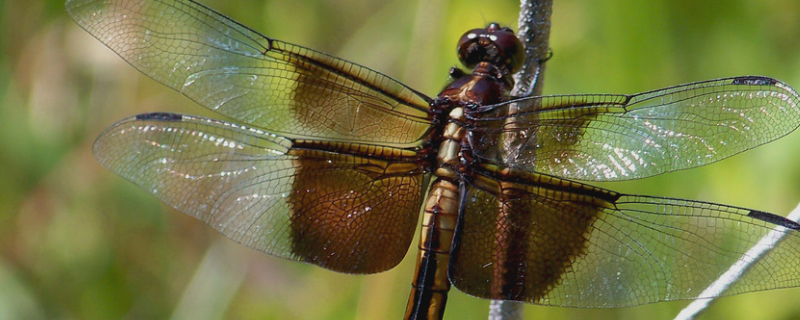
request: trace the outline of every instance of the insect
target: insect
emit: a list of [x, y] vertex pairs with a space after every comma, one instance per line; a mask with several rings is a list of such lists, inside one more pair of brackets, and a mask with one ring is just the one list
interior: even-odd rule
[[120, 121], [102, 133], [93, 146], [95, 155], [105, 167], [143, 188], [171, 206], [201, 220], [234, 241], [275, 256], [306, 262], [339, 272], [358, 274], [380, 273], [397, 265], [407, 253], [422, 212], [417, 267], [405, 317], [409, 319], [441, 319], [450, 286], [480, 298], [522, 301], [544, 305], [583, 307], [628, 306], [667, 300], [703, 298], [702, 290], [775, 226], [785, 227], [786, 240], [739, 281], [728, 294], [797, 286], [800, 269], [797, 265], [800, 224], [763, 211], [706, 202], [620, 193], [578, 182], [638, 179], [712, 163], [787, 135], [800, 125], [800, 95], [785, 83], [767, 77], [745, 76], [698, 82], [630, 95], [570, 95], [511, 97], [512, 74], [524, 64], [521, 45], [510, 29], [493, 24], [466, 32], [458, 44], [458, 57], [471, 72], [451, 69], [452, 82], [432, 98], [374, 70], [307, 48], [267, 37], [191, 0], [67, 0], [67, 9], [77, 23], [140, 71], [232, 121], [163, 112], [142, 114]]

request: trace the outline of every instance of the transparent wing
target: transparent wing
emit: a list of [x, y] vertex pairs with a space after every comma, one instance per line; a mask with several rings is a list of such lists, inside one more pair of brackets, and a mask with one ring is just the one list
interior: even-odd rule
[[489, 299], [515, 300], [545, 305], [577, 307], [622, 307], [663, 301], [714, 297], [700, 295], [706, 287], [746, 254], [749, 249], [778, 225], [784, 226], [781, 233], [787, 233], [786, 239], [760, 260], [723, 295], [798, 286], [800, 282], [800, 225], [782, 217], [754, 210], [698, 201], [621, 194], [548, 176], [535, 175], [520, 179], [530, 183], [500, 182], [483, 177], [467, 188], [463, 212], [456, 235], [458, 241], [451, 258], [450, 278], [454, 286], [467, 293]]
[[78, 24], [143, 73], [190, 98], [205, 107], [243, 123], [289, 137], [303, 137], [360, 142], [377, 142], [399, 145], [417, 143], [428, 129], [428, 98], [391, 78], [370, 69], [319, 52], [266, 37], [208, 8], [189, 0], [68, 0], [66, 9]]
[[483, 108], [468, 115], [472, 122], [472, 143], [477, 157], [513, 168], [544, 173], [572, 179], [595, 181], [613, 181], [643, 178], [667, 172], [697, 167], [718, 161], [781, 137], [795, 130], [800, 124], [800, 95], [786, 84], [770, 78], [748, 76], [692, 83], [633, 95], [573, 95], [530, 97]]
[[202, 220], [229, 238], [252, 248], [280, 257], [308, 262], [336, 271], [352, 273], [372, 273], [387, 270], [401, 261], [407, 251], [414, 233], [421, 201], [422, 177], [420, 171], [406, 164], [305, 149], [296, 151], [288, 139], [255, 129], [215, 120], [174, 114], [157, 113], [141, 115], [121, 121], [104, 132], [95, 143], [93, 151], [100, 162], [111, 171], [131, 181], [176, 209]]

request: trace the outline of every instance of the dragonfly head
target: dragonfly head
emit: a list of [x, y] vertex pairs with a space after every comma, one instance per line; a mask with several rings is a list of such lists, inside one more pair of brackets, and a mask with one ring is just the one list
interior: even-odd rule
[[501, 69], [509, 72], [513, 74], [521, 68], [524, 62], [524, 50], [522, 44], [510, 28], [502, 27], [496, 23], [490, 23], [486, 28], [478, 29], [474, 29], [466, 32], [460, 39], [458, 43], [458, 53], [459, 59], [463, 65], [470, 69], [474, 68], [481, 62], [486, 62], [494, 64]]

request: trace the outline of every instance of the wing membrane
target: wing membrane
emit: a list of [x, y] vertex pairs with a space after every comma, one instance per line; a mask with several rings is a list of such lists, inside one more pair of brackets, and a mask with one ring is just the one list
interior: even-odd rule
[[800, 257], [800, 226], [782, 217], [748, 209], [697, 201], [621, 194], [548, 176], [535, 175], [525, 178], [532, 183], [498, 182], [483, 177], [467, 188], [466, 203], [456, 236], [461, 236], [452, 257], [450, 275], [453, 285], [463, 291], [483, 298], [515, 300], [545, 305], [577, 307], [613, 307], [630, 306], [663, 301], [712, 297], [698, 295], [778, 224], [791, 228], [781, 231], [789, 234], [784, 241], [757, 263], [725, 295], [795, 286], [800, 285], [800, 268], [796, 262]]
[[427, 111], [429, 98], [378, 72], [313, 50], [268, 38], [208, 8], [189, 0], [69, 0], [65, 7], [76, 22], [141, 72], [183, 94], [205, 107], [243, 123], [290, 137], [304, 137], [360, 142], [379, 142], [398, 145], [416, 144], [429, 127]]
[[229, 238], [252, 248], [280, 257], [308, 262], [336, 271], [354, 273], [372, 273], [387, 270], [402, 260], [413, 236], [421, 203], [421, 172], [406, 164], [312, 150], [295, 150], [288, 139], [258, 130], [220, 121], [182, 115], [160, 113], [142, 115], [121, 121], [103, 133], [94, 144], [94, 153], [101, 163], [115, 173], [133, 182], [178, 210], [202, 220]]
[[791, 87], [774, 79], [750, 76], [698, 82], [634, 95], [574, 95], [531, 97], [489, 107], [469, 115], [474, 120], [473, 147], [478, 157], [514, 168], [545, 173], [572, 179], [595, 181], [613, 181], [643, 178], [667, 172], [697, 167], [718, 161], [781, 137], [795, 130], [800, 122], [800, 96]]

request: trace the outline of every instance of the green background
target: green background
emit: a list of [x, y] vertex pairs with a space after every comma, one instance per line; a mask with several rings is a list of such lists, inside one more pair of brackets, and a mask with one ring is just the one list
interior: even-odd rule
[[[200, 222], [165, 207], [152, 196], [100, 167], [89, 151], [95, 136], [118, 119], [142, 112], [167, 111], [206, 115], [210, 114], [182, 96], [141, 75], [73, 23], [65, 13], [62, 1], [6, 1], [0, 1], [0, 319], [369, 319], [400, 318], [404, 310], [413, 270], [415, 250], [393, 270], [369, 277], [336, 274], [317, 267], [272, 258], [228, 241]], [[800, 87], [800, 2], [794, 0], [682, 1], [557, 1], [554, 6], [550, 44], [555, 56], [547, 63], [544, 93], [631, 93], [700, 80], [736, 75], [768, 75]], [[454, 44], [462, 32], [495, 21], [516, 27], [518, 3], [514, 1], [423, 1], [281, 0], [275, 1], [203, 0], [208, 5], [268, 35], [325, 51], [388, 74], [432, 96], [446, 83], [448, 67], [456, 65]], [[636, 181], [601, 185], [618, 191], [703, 200], [759, 209], [785, 215], [800, 201], [800, 132], [712, 166]], [[701, 319], [795, 319], [800, 317], [800, 288], [740, 295], [719, 300]], [[688, 302], [669, 302], [622, 309], [602, 310], [525, 306], [525, 316], [530, 319], [671, 319]], [[484, 319], [489, 302], [452, 290], [446, 314], [447, 319]]]

